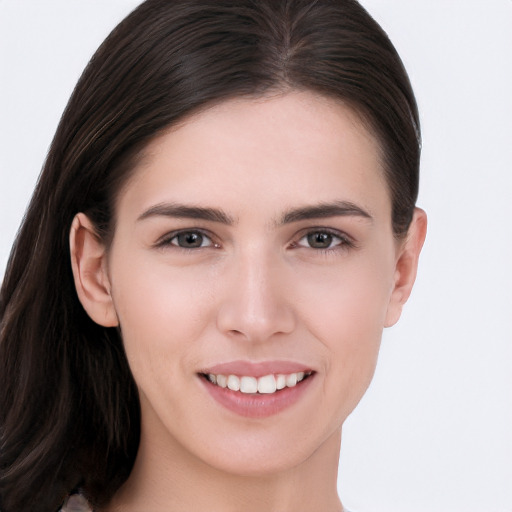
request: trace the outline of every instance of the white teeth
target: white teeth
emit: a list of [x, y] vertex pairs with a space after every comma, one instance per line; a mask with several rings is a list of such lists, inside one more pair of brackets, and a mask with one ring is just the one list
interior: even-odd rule
[[297, 383], [298, 378], [296, 373], [293, 373], [286, 376], [286, 386], [289, 387], [294, 387]]
[[276, 376], [276, 388], [279, 390], [284, 389], [282, 388], [286, 387], [286, 376], [282, 374], [280, 374]]
[[235, 375], [226, 376], [221, 374], [216, 375], [211, 373], [206, 375], [207, 379], [212, 383], [224, 388], [228, 388], [233, 391], [239, 391], [243, 393], [250, 394], [258, 393], [263, 394], [271, 394], [286, 387], [293, 387], [312, 373], [299, 372], [288, 374], [279, 374], [275, 375], [271, 374], [258, 378], [250, 376], [243, 376], [239, 377]]
[[227, 379], [227, 387], [231, 390], [235, 391], [239, 391], [240, 387], [240, 380], [237, 376], [233, 375], [229, 375]]
[[228, 387], [227, 386], [227, 377], [224, 375], [217, 375], [216, 378], [216, 384], [221, 387], [224, 388]]
[[256, 378], [252, 377], [245, 376], [240, 378], [240, 391], [243, 393], [256, 393], [258, 390], [258, 381]]
[[257, 388], [258, 392], [266, 394], [274, 393], [277, 389], [276, 382], [274, 375], [268, 375], [258, 379]]

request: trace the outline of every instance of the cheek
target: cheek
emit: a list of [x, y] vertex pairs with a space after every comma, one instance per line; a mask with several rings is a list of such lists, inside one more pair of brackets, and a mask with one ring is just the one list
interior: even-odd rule
[[333, 409], [338, 411], [340, 423], [353, 410], [370, 384], [375, 369], [388, 305], [392, 289], [393, 269], [392, 265], [382, 262], [360, 260], [356, 262], [329, 269], [322, 273], [315, 273], [315, 279], [308, 279], [303, 275], [303, 286], [298, 292], [303, 297], [301, 315], [308, 329], [324, 346], [328, 355], [324, 393], [327, 400], [331, 400]]
[[301, 313], [320, 335], [327, 344], [332, 344], [332, 338], [343, 338], [343, 345], [360, 346], [365, 340], [369, 341], [382, 331], [391, 294], [393, 278], [393, 267], [390, 261], [364, 256], [340, 261], [339, 265], [331, 265], [320, 271], [316, 269], [306, 270], [301, 268], [301, 275], [296, 281], [296, 293], [302, 297], [297, 302], [303, 305]]
[[129, 261], [125, 259], [115, 266], [116, 271], [112, 277], [113, 285], [113, 297], [121, 328], [125, 348], [132, 371], [137, 382], [139, 375], [150, 375], [155, 376], [164, 374], [170, 376], [177, 373], [178, 369], [189, 361], [197, 347], [197, 341], [212, 316], [210, 311], [213, 293], [211, 277], [203, 276], [195, 269], [178, 269], [141, 259]]

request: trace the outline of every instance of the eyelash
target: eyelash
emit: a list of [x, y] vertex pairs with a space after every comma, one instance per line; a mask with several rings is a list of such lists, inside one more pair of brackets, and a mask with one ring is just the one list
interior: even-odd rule
[[[156, 244], [157, 247], [166, 247], [170, 246], [175, 249], [186, 251], [194, 251], [198, 249], [202, 249], [211, 247], [215, 248], [219, 248], [220, 244], [214, 242], [211, 235], [204, 231], [199, 229], [187, 229], [170, 233], [161, 238]], [[172, 241], [181, 235], [198, 235], [204, 239], [208, 239], [210, 243], [206, 246], [192, 247], [183, 247], [176, 244]]]
[[[319, 228], [310, 228], [302, 234], [298, 241], [292, 243], [292, 248], [307, 248], [315, 250], [317, 252], [324, 254], [330, 254], [339, 251], [345, 251], [356, 246], [353, 240], [345, 234], [336, 230], [318, 227]], [[332, 238], [331, 243], [337, 240], [338, 242], [334, 246], [325, 248], [305, 247], [298, 244], [303, 240], [312, 235], [327, 235]]]
[[[290, 244], [290, 248], [295, 249], [300, 249], [302, 248], [311, 249], [318, 253], [329, 254], [338, 251], [345, 251], [356, 246], [353, 240], [345, 234], [341, 232], [327, 228], [309, 228], [307, 231], [303, 231], [298, 239]], [[220, 244], [215, 242], [209, 233], [199, 229], [188, 229], [169, 233], [160, 239], [155, 245], [160, 248], [172, 246], [172, 248], [188, 252], [208, 248], [220, 248]], [[300, 242], [312, 235], [327, 235], [332, 238], [331, 243], [336, 239], [338, 243], [332, 247], [320, 248], [309, 247], [300, 245]], [[205, 246], [201, 245], [197, 247], [184, 247], [172, 242], [181, 235], [198, 235], [204, 239], [208, 240], [209, 244]]]

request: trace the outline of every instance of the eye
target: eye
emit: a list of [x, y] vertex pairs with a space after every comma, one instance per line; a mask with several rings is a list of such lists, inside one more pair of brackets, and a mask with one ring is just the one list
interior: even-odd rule
[[194, 249], [206, 247], [216, 246], [210, 238], [205, 234], [199, 231], [183, 231], [171, 235], [162, 241], [160, 245], [167, 245], [176, 246], [185, 249]]
[[309, 232], [301, 238], [296, 244], [297, 246], [311, 248], [311, 249], [326, 250], [345, 247], [352, 247], [353, 245], [352, 241], [347, 237], [340, 233], [334, 233], [329, 230], [316, 230]]

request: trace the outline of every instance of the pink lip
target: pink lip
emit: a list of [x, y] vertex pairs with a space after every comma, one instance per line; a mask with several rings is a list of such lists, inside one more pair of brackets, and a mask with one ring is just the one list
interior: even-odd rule
[[288, 361], [268, 361], [255, 363], [253, 362], [239, 360], [215, 365], [201, 371], [201, 373], [208, 374], [223, 375], [252, 376], [256, 378], [272, 374], [287, 374], [301, 372], [307, 373], [313, 370], [306, 365], [300, 363]]
[[[279, 413], [290, 407], [301, 399], [310, 387], [316, 374], [314, 373], [292, 387], [287, 387], [272, 394], [249, 394], [238, 392], [212, 384], [205, 376], [199, 376], [200, 381], [207, 391], [220, 405], [242, 417], [251, 418], [265, 418]], [[253, 364], [250, 369], [245, 365], [232, 367], [230, 363], [228, 374], [239, 375], [255, 375], [261, 373], [261, 376], [273, 373], [294, 373], [282, 365], [270, 366], [262, 365], [256, 373]], [[221, 374], [225, 371], [226, 365], [221, 365], [209, 369], [208, 373]]]

